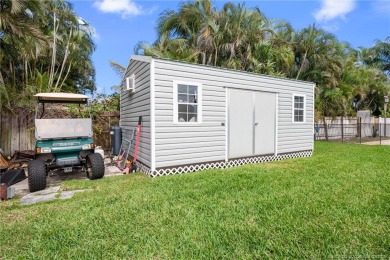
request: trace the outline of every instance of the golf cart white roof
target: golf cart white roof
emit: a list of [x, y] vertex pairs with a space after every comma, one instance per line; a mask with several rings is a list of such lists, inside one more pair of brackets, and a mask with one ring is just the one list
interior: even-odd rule
[[42, 101], [51, 102], [49, 101], [56, 102], [87, 102], [88, 98], [88, 96], [80, 94], [66, 93], [39, 93], [35, 95], [34, 95], [38, 100]]

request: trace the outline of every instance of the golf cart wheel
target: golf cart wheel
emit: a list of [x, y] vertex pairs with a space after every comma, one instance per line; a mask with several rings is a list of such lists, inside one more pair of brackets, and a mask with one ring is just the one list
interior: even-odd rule
[[45, 189], [46, 187], [46, 166], [44, 161], [40, 160], [33, 160], [28, 163], [28, 176], [29, 192], [33, 192]]
[[105, 168], [104, 167], [104, 161], [101, 155], [97, 153], [93, 153], [93, 154], [88, 155], [87, 160], [87, 175], [89, 179], [93, 180], [102, 178], [104, 175]]

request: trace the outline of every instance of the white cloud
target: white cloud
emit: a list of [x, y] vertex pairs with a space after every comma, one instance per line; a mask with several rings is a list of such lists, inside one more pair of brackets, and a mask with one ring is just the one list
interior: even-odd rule
[[377, 12], [380, 13], [390, 14], [390, 2], [387, 0], [379, 0], [371, 3], [372, 8]]
[[132, 15], [134, 16], [139, 15], [142, 13], [142, 7], [138, 5], [131, 0], [95, 0], [94, 5], [97, 8], [101, 11], [107, 13], [118, 13], [122, 15], [122, 19]]
[[355, 8], [355, 4], [356, 0], [322, 0], [321, 9], [317, 11], [314, 15], [315, 19], [318, 21], [327, 21], [335, 19], [340, 17], [341, 18], [345, 18], [345, 16]]

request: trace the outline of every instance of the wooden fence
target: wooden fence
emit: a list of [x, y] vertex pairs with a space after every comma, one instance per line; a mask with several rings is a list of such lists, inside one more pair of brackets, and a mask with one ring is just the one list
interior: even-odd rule
[[[35, 141], [35, 132], [34, 124], [35, 112], [26, 110], [16, 111], [12, 113], [0, 112], [0, 147], [6, 155], [13, 155], [15, 151], [33, 150]], [[107, 114], [93, 117], [94, 133], [94, 140], [96, 145], [101, 147], [106, 151], [110, 150], [111, 145], [110, 138], [110, 126], [119, 124], [119, 113], [115, 112], [108, 112]]]
[[101, 146], [105, 151], [110, 151], [111, 149], [111, 139], [110, 130], [111, 126], [115, 125], [119, 125], [119, 112], [110, 112], [105, 114], [93, 117], [94, 133], [94, 139], [95, 143], [97, 146]]
[[0, 148], [4, 151], [6, 155], [12, 155], [15, 151], [28, 150], [34, 150], [34, 120], [35, 114], [31, 111], [25, 111], [21, 110], [19, 111], [13, 111], [13, 113], [6, 113], [4, 112], [0, 113]]

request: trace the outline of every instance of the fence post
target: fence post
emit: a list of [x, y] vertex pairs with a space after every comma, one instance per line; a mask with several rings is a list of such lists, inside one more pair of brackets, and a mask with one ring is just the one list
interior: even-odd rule
[[356, 130], [356, 136], [354, 137], [359, 137], [359, 118], [357, 118], [356, 121], [356, 128], [357, 132]]
[[381, 144], [381, 120], [380, 119], [382, 118], [379, 118], [379, 132], [380, 146]]
[[385, 96], [384, 111], [384, 137], [388, 136], [387, 135], [386, 126], [386, 120], [387, 116], [386, 111], [387, 113], [387, 106], [388, 98], [389, 97]]
[[359, 117], [359, 130], [360, 144], [362, 143], [362, 119], [363, 118]]
[[343, 119], [343, 115], [341, 118], [341, 128], [342, 142], [344, 141], [344, 128]]

